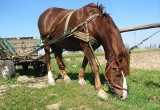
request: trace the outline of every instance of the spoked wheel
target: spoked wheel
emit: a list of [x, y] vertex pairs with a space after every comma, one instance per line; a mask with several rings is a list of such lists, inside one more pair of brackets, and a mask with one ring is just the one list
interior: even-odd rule
[[3, 62], [1, 67], [1, 71], [3, 79], [7, 80], [15, 76], [15, 67], [14, 62], [10, 61], [11, 60], [7, 60]]
[[42, 62], [44, 61], [38, 61], [40, 62], [36, 62], [34, 65], [34, 69], [37, 76], [42, 76], [46, 74], [47, 72], [47, 68], [46, 63]]

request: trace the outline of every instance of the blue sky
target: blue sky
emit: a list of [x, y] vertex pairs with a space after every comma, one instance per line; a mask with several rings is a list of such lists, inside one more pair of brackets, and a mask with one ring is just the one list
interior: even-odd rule
[[[106, 7], [105, 10], [108, 14], [109, 13], [118, 27], [119, 28], [133, 27], [134, 26], [147, 24], [156, 23], [160, 23], [160, 0], [82, 0], [31, 0], [1, 0], [0, 3], [0, 37], [6, 37], [37, 36], [39, 39], [39, 32], [37, 26], [37, 21], [40, 14], [45, 10], [50, 7], [58, 7], [72, 9], [77, 9], [91, 2], [96, 3], [98, 2], [103, 4]], [[138, 43], [145, 38], [149, 36], [160, 29], [160, 28], [156, 28], [158, 29], [153, 29], [123, 33], [122, 36], [123, 39], [125, 44], [129, 44], [129, 46], [133, 46], [136, 43]], [[148, 41], [144, 43], [141, 47], [145, 47], [150, 45], [151, 44], [157, 44], [157, 47], [160, 43], [160, 33], [159, 33]]]

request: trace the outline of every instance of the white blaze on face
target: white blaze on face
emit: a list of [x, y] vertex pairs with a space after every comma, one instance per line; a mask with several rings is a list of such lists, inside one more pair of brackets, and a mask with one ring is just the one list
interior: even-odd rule
[[[126, 79], [122, 71], [123, 81], [123, 88], [127, 89], [127, 84]], [[125, 90], [123, 90], [123, 94], [122, 99], [123, 100], [127, 98], [127, 91]]]

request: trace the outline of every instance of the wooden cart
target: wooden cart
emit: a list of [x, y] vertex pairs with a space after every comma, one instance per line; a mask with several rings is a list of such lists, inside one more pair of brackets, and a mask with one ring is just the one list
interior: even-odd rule
[[41, 41], [40, 39], [36, 39], [36, 37], [21, 37], [17, 38], [0, 38], [0, 59], [2, 63], [1, 65], [1, 69], [2, 77], [5, 79], [9, 79], [15, 76], [15, 66], [18, 65], [22, 65], [24, 71], [28, 70], [28, 66], [33, 66], [33, 67], [35, 71], [36, 75], [45, 75], [43, 74], [47, 73], [46, 66], [44, 58], [44, 55], [40, 55], [39, 56], [38, 51], [33, 53], [28, 57], [28, 54], [33, 51], [41, 45]]

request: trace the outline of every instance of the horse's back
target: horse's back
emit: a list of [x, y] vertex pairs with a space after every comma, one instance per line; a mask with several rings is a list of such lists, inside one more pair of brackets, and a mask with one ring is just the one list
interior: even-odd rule
[[[41, 36], [42, 35], [46, 34], [46, 35], [50, 33], [54, 27], [55, 26], [57, 25], [57, 21], [58, 23], [65, 15], [71, 11], [71, 10], [61, 8], [53, 7], [55, 8], [50, 8], [43, 12], [40, 16], [38, 21], [38, 25]], [[92, 3], [89, 4], [81, 8], [76, 10], [73, 14], [70, 19], [71, 22], [72, 20], [72, 23], [69, 23], [69, 28], [73, 28], [74, 27], [82, 22], [84, 22], [87, 17], [96, 13], [100, 13], [100, 12], [96, 5]], [[64, 21], [63, 23], [61, 23], [63, 26]]]
[[65, 14], [69, 12], [69, 10], [61, 8], [49, 8], [41, 14], [38, 21], [38, 26], [40, 33], [41, 36], [49, 34], [51, 32], [52, 28], [54, 28], [53, 26], [57, 25], [57, 21], [61, 19]]

